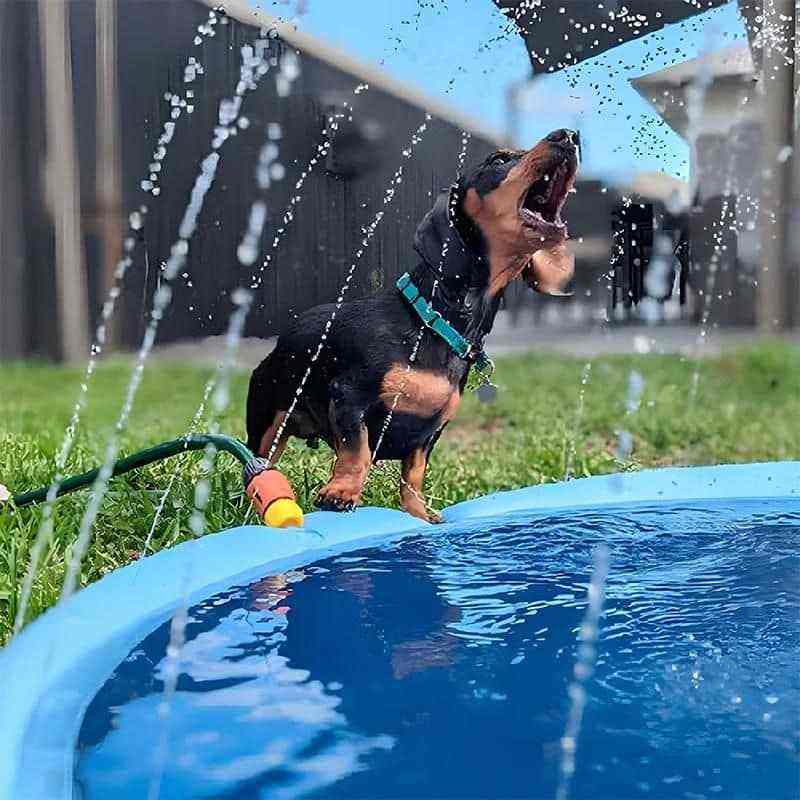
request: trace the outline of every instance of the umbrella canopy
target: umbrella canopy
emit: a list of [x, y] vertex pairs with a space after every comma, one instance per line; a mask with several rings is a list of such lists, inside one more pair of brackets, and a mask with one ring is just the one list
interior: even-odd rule
[[578, 63], [619, 45], [695, 15], [725, 4], [729, 0], [493, 0], [516, 26], [526, 43], [534, 74], [553, 72]]

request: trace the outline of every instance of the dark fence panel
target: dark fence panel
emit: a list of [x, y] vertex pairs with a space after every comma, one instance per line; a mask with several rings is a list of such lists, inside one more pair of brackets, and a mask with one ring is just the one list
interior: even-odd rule
[[[231, 310], [230, 294], [237, 286], [248, 286], [272, 240], [299, 175], [323, 139], [327, 116], [348, 102], [351, 118], [343, 121], [329, 158], [308, 177], [293, 221], [265, 274], [247, 325], [246, 336], [272, 336], [296, 313], [337, 297], [368, 225], [380, 209], [386, 216], [355, 270], [348, 297], [360, 297], [386, 286], [415, 263], [413, 232], [438, 191], [455, 177], [462, 132], [458, 124], [434, 117], [410, 160], [401, 156], [415, 130], [425, 119], [425, 109], [410, 95], [374, 84], [356, 96], [352, 91], [362, 80], [349, 65], [311, 46], [300, 54], [301, 73], [288, 97], [278, 97], [273, 72], [264, 76], [257, 90], [246, 95], [242, 113], [251, 124], [223, 145], [221, 162], [192, 239], [185, 274], [175, 281], [172, 306], [160, 327], [159, 342], [188, 339], [224, 333]], [[115, 329], [117, 342], [127, 349], [139, 346], [163, 263], [167, 260], [201, 163], [209, 151], [221, 99], [232, 95], [240, 75], [241, 47], [258, 37], [257, 27], [232, 20], [195, 46], [198, 26], [208, 21], [209, 6], [195, 0], [117, 0], [117, 42], [120, 175], [122, 195], [115, 209], [98, 205], [96, 33], [94, 0], [73, 0], [70, 5], [72, 71], [90, 324], [96, 324], [112, 268], [102, 233], [110, 214], [118, 214], [126, 227], [129, 213], [147, 204], [146, 223], [123, 287]], [[4, 70], [2, 120], [4, 155], [19, 150], [18, 163], [4, 159], [4, 186], [11, 186], [0, 213], [3, 279], [0, 288], [2, 358], [38, 354], [59, 357], [58, 321], [55, 315], [53, 232], [47, 207], [41, 65], [36, 3], [5, 3], [0, 18]], [[596, 181], [582, 181], [566, 212], [573, 239], [579, 241], [576, 299], [567, 302], [539, 297], [515, 285], [506, 301], [513, 311], [532, 307], [535, 315], [555, 304], [564, 317], [576, 303], [595, 308], [605, 305], [610, 209], [618, 198]], [[242, 268], [235, 256], [256, 191], [255, 166], [269, 123], [281, 125], [280, 160], [287, 170], [283, 180], [273, 184], [268, 199], [270, 218], [261, 238], [262, 255], [253, 268]], [[159, 177], [160, 195], [156, 198], [139, 188], [170, 109], [164, 93], [184, 92], [184, 69], [189, 55], [201, 62], [205, 73], [193, 83], [194, 113], [182, 115]], [[469, 143], [467, 162], [481, 159], [498, 143], [476, 133]], [[402, 163], [403, 173], [391, 206], [382, 201], [395, 171]], [[18, 227], [22, 237], [7, 235]]]
[[[222, 333], [232, 307], [228, 296], [238, 285], [249, 286], [254, 268], [242, 268], [236, 258], [237, 245], [247, 225], [249, 207], [256, 195], [255, 167], [268, 123], [281, 125], [280, 160], [286, 168], [285, 178], [271, 187], [268, 202], [270, 217], [262, 235], [262, 254], [266, 252], [299, 176], [323, 138], [326, 116], [346, 100], [352, 108], [352, 122], [345, 121], [327, 163], [318, 166], [306, 181], [294, 220], [264, 277], [245, 333], [261, 337], [275, 333], [294, 313], [336, 298], [367, 226], [378, 209], [387, 213], [353, 277], [349, 297], [363, 296], [390, 282], [414, 263], [413, 232], [439, 187], [454, 179], [461, 142], [461, 128], [433, 118], [412, 159], [404, 159], [401, 154], [426, 112], [413, 103], [375, 87], [354, 96], [353, 91], [360, 79], [331, 63], [301, 53], [301, 73], [288, 97], [277, 96], [273, 72], [264, 76], [257, 90], [246, 95], [242, 113], [251, 124], [224, 145], [214, 184], [208, 195], [190, 249], [185, 276], [176, 281], [172, 308], [160, 327], [160, 342]], [[125, 321], [120, 332], [124, 346], [138, 345], [162, 262], [167, 259], [202, 159], [208, 152], [221, 98], [232, 95], [239, 76], [241, 46], [254, 40], [259, 30], [232, 20], [198, 48], [191, 45], [198, 25], [206, 20], [207, 8], [196, 2], [178, 0], [169, 3], [125, 2], [120, 4], [119, 41], [122, 174], [125, 208], [135, 209], [144, 201], [149, 210], [141, 244], [125, 290]], [[203, 64], [205, 74], [194, 83], [195, 111], [181, 120], [163, 165], [160, 197], [147, 196], [137, 186], [169, 110], [163, 93], [183, 89], [183, 66], [191, 53]], [[383, 196], [399, 164], [405, 165], [393, 204], [384, 207]], [[476, 136], [470, 144], [469, 158], [483, 157], [496, 144]]]
[[[377, 290], [413, 264], [412, 238], [416, 224], [428, 209], [434, 193], [454, 177], [462, 133], [459, 126], [434, 118], [410, 162], [400, 156], [426, 112], [416, 102], [374, 86], [356, 96], [352, 91], [361, 80], [348, 67], [305, 53], [299, 55], [302, 71], [289, 97], [277, 97], [273, 73], [265, 75], [257, 91], [247, 94], [243, 111], [251, 125], [223, 146], [221, 163], [191, 244], [185, 277], [176, 281], [173, 304], [160, 329], [159, 342], [224, 332], [230, 312], [229, 294], [236, 286], [249, 285], [252, 269], [241, 268], [235, 255], [256, 190], [255, 165], [269, 122], [281, 125], [280, 160], [287, 169], [284, 180], [273, 185], [268, 200], [270, 220], [262, 235], [262, 252], [270, 242], [298, 177], [322, 139], [327, 115], [348, 101], [353, 112], [329, 159], [308, 178], [294, 222], [265, 274], [248, 326], [247, 335], [271, 335], [293, 314], [336, 297], [368, 223], [383, 206], [383, 194], [397, 166], [405, 164], [395, 199], [352, 279], [351, 298]], [[91, 329], [96, 325], [113, 265], [104, 262], [103, 215], [118, 213], [127, 226], [127, 215], [145, 203], [149, 210], [133, 264], [126, 277], [115, 329], [118, 343], [127, 348], [139, 346], [162, 262], [167, 259], [203, 157], [208, 153], [221, 99], [232, 95], [240, 75], [241, 47], [257, 38], [258, 28], [233, 19], [196, 47], [197, 27], [208, 20], [209, 6], [195, 0], [117, 0], [117, 38], [119, 143], [122, 194], [117, 210], [98, 207], [96, 32], [95, 0], [73, 0], [69, 4], [70, 45], [83, 232]], [[55, 290], [54, 243], [46, 183], [46, 148], [37, 2], [2, 3], [0, 22], [3, 66], [2, 125], [4, 196], [0, 212], [0, 309], [3, 318], [0, 357], [60, 356]], [[190, 55], [202, 64], [206, 73], [191, 86], [195, 92], [194, 113], [181, 119], [163, 165], [159, 198], [139, 188], [170, 109], [163, 94], [184, 90], [184, 68]], [[470, 144], [470, 158], [481, 157], [497, 144], [477, 135]]]

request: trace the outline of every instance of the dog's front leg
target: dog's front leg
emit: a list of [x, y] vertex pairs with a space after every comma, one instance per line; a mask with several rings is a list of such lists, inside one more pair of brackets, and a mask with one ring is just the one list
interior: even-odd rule
[[331, 479], [321, 490], [315, 503], [321, 509], [341, 511], [353, 510], [360, 503], [362, 490], [371, 464], [371, 453], [369, 447], [368, 432], [363, 419], [363, 411], [346, 397], [337, 392], [330, 404], [329, 416], [333, 430], [336, 459]]
[[422, 447], [414, 450], [402, 461], [401, 484], [401, 503], [404, 509], [412, 515], [429, 522], [438, 523], [442, 521], [441, 517], [435, 512], [427, 509], [423, 495], [423, 483], [428, 461], [430, 447]]

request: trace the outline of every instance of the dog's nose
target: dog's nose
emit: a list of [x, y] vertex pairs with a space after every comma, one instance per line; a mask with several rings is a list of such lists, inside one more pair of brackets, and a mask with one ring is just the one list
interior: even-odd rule
[[559, 129], [552, 132], [546, 137], [547, 141], [563, 145], [570, 144], [577, 145], [578, 137], [577, 132], [569, 129]]

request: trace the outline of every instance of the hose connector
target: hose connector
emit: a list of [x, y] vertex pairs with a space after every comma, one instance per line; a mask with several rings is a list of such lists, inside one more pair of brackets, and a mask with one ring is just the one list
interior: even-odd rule
[[290, 484], [283, 474], [271, 466], [267, 460], [260, 458], [253, 458], [244, 466], [243, 477], [245, 491], [260, 517], [267, 526], [281, 528], [303, 526], [303, 513], [296, 501], [295, 495]]

